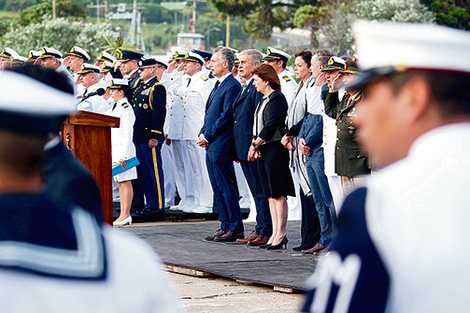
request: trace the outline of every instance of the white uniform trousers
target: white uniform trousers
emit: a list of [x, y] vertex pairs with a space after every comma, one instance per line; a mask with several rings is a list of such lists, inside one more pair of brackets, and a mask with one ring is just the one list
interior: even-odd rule
[[161, 151], [162, 163], [162, 167], [164, 174], [165, 207], [169, 207], [175, 204], [176, 191], [175, 172], [173, 155], [172, 148], [165, 143], [162, 146]]

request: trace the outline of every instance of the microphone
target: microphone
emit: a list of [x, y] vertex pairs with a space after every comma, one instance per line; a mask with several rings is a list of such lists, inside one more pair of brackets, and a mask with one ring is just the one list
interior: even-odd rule
[[101, 96], [105, 94], [105, 92], [104, 88], [100, 88], [95, 91], [88, 94], [83, 97], [82, 100], [83, 101], [93, 96], [97, 95]]

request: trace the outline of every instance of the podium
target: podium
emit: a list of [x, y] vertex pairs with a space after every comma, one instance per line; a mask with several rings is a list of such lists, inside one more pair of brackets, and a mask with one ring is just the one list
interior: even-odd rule
[[111, 127], [119, 127], [120, 123], [120, 119], [118, 118], [96, 113], [84, 111], [80, 111], [68, 117], [64, 123], [62, 129], [62, 139], [66, 147], [88, 168], [98, 185], [100, 190], [104, 221], [112, 225], [113, 219], [112, 182], [111, 132]]

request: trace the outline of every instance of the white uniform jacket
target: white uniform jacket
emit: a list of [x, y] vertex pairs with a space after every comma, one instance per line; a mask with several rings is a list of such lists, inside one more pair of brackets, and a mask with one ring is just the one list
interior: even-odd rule
[[289, 74], [287, 70], [285, 70], [279, 74], [278, 75], [280, 81], [281, 87], [281, 91], [284, 95], [286, 99], [288, 104], [290, 104], [292, 100], [297, 87], [297, 83], [293, 77]]
[[[103, 113], [110, 109], [110, 105], [108, 101], [103, 99], [102, 96], [96, 95], [88, 98], [78, 103], [77, 110], [89, 111], [97, 113]], [[99, 82], [87, 88], [85, 94], [84, 92], [83, 97], [86, 97], [90, 94], [101, 88], [106, 90], [106, 86], [104, 82]]]
[[112, 157], [112, 163], [119, 162], [120, 159], [126, 160], [131, 158], [136, 155], [135, 147], [132, 141], [133, 135], [133, 128], [135, 121], [135, 116], [132, 107], [128, 102], [127, 98], [123, 98], [116, 102], [110, 110], [106, 112], [108, 115], [120, 118], [120, 124], [119, 128], [111, 128]]
[[183, 82], [178, 90], [175, 90], [175, 96], [180, 97], [181, 101], [182, 111], [179, 115], [169, 117], [172, 121], [171, 125], [175, 128], [171, 129], [172, 137], [176, 137], [182, 140], [197, 140], [198, 135], [203, 125], [204, 119], [205, 106], [208, 98], [214, 86], [214, 81], [210, 79], [200, 71], [191, 77], [183, 76]]

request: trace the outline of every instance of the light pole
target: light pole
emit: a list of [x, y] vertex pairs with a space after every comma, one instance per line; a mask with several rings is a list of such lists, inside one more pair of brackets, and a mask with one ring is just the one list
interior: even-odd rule
[[157, 28], [162, 25], [166, 25], [167, 23], [166, 21], [162, 23], [158, 23], [157, 26], [156, 24], [152, 30], [151, 37], [152, 54], [153, 53], [155, 49], [154, 42], [154, 35]]
[[205, 34], [204, 34], [207, 39], [206, 44], [208, 51], [210, 48], [210, 32], [213, 31], [219, 31], [221, 30], [217, 27], [212, 28], [212, 26], [216, 25], [216, 23], [213, 23], [212, 25], [211, 23], [205, 32]]

